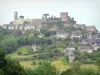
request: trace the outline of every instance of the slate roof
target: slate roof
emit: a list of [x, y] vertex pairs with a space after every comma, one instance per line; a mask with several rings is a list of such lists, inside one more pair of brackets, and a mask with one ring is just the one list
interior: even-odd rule
[[100, 47], [100, 44], [96, 44], [95, 47]]
[[68, 48], [75, 48], [76, 47], [74, 43], [72, 41], [70, 44], [69, 42]]
[[97, 33], [97, 34], [92, 37], [96, 38], [100, 38], [100, 33]]
[[88, 45], [83, 45], [79, 46], [79, 49], [93, 49], [93, 47]]
[[84, 24], [77, 24], [77, 26], [85, 28], [87, 26]]
[[63, 30], [59, 30], [55, 33], [60, 34], [69, 34], [69, 33]]
[[91, 43], [95, 43], [99, 44], [100, 43], [100, 39], [99, 38], [95, 39], [97, 38], [90, 38], [92, 39], [87, 39], [88, 43], [93, 44]]

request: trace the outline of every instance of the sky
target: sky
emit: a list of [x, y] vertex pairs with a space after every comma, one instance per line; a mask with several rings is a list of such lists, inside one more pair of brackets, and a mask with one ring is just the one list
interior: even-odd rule
[[68, 13], [70, 17], [74, 17], [74, 18], [77, 22], [79, 24], [86, 24], [87, 26], [94, 25], [95, 25], [98, 30], [100, 30], [100, 21], [99, 23], [100, 17], [100, 1], [98, 0], [0, 0], [0, 25], [5, 24], [7, 24], [11, 22], [12, 20], [13, 22], [14, 16], [14, 12], [17, 11], [19, 16], [22, 15], [26, 17], [24, 18], [41, 18], [44, 13], [50, 13], [48, 14], [53, 15], [59, 17], [60, 17], [60, 12], [68, 12]]

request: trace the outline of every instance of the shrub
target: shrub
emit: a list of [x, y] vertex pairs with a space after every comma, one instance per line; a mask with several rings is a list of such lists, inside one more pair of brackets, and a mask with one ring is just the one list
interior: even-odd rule
[[22, 55], [22, 52], [17, 52], [18, 55]]
[[32, 65], [36, 65], [36, 62], [34, 61], [33, 60]]

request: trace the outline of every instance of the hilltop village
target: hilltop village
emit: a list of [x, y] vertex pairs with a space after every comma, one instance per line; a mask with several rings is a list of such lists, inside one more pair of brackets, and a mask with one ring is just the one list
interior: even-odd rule
[[[68, 56], [69, 62], [72, 63], [75, 59], [74, 51], [76, 50], [80, 50], [80, 52], [86, 52], [91, 53], [97, 50], [100, 46], [100, 34], [98, 30], [96, 29], [95, 25], [88, 26], [84, 24], [77, 24], [77, 23], [73, 17], [71, 18], [68, 14], [68, 12], [62, 12], [60, 13], [60, 17], [53, 16], [53, 14], [51, 17], [49, 13], [43, 14], [43, 16], [39, 19], [28, 19], [30, 18], [24, 19], [24, 16], [18, 16], [18, 12], [14, 12], [14, 20], [9, 23], [10, 24], [5, 24], [1, 26], [1, 27], [10, 31], [13, 33], [16, 31], [16, 34], [20, 33], [21, 36], [25, 36], [28, 35], [38, 38], [40, 38], [39, 41], [36, 41], [38, 39], [35, 39], [35, 42], [33, 41], [31, 44], [31, 48], [33, 51], [33, 52], [42, 53], [41, 51], [47, 52], [50, 52], [50, 50], [56, 54], [50, 56], [58, 56], [62, 55], [64, 56]], [[37, 58], [41, 58], [44, 59], [45, 57], [42, 58], [42, 56], [38, 56]], [[20, 52], [17, 54], [21, 54]], [[41, 38], [41, 43], [40, 41]], [[32, 51], [30, 52], [32, 53]], [[32, 42], [32, 39], [31, 40]], [[47, 50], [48, 48], [48, 51]]]

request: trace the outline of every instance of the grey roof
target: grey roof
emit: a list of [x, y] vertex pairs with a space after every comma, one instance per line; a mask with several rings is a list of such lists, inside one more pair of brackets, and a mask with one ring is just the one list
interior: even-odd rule
[[93, 47], [88, 45], [83, 45], [79, 46], [79, 49], [93, 49]]
[[95, 47], [100, 47], [100, 44], [96, 44]]
[[96, 38], [100, 38], [100, 33], [97, 33], [97, 34], [92, 37]]
[[69, 34], [69, 33], [63, 30], [59, 30], [55, 33], [60, 34]]
[[90, 43], [90, 44], [95, 43], [99, 44], [100, 43], [100, 39], [92, 38], [86, 40]]
[[68, 48], [75, 48], [76, 47], [74, 43], [72, 41], [70, 44], [69, 42]]

